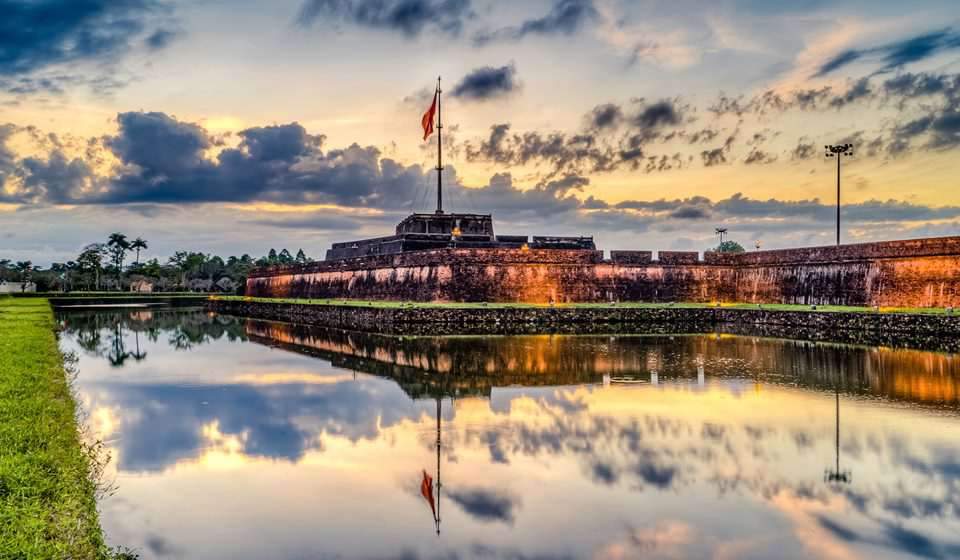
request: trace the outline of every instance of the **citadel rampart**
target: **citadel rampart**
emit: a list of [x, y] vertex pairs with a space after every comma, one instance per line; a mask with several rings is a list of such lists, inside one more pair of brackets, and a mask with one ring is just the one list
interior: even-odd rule
[[604, 259], [602, 251], [575, 249], [483, 248], [445, 248], [313, 263], [303, 266], [262, 269], [251, 274], [247, 283], [247, 295], [266, 297], [379, 299], [419, 301], [560, 302], [642, 301], [736, 302], [939, 307], [960, 306], [960, 237], [937, 238], [731, 254], [705, 253], [701, 260], [696, 252], [660, 252], [655, 260], [650, 251], [611, 251], [611, 259]]

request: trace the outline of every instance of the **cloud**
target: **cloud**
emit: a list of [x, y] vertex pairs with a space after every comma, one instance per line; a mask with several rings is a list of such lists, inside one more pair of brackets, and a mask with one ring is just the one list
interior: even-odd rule
[[705, 167], [710, 167], [727, 163], [727, 155], [731, 150], [739, 131], [735, 130], [732, 134], [728, 136], [723, 145], [716, 148], [701, 151], [700, 155], [702, 162]]
[[519, 505], [518, 499], [500, 490], [476, 487], [476, 488], [451, 489], [446, 490], [446, 495], [464, 511], [479, 521], [485, 522], [497, 521], [512, 525], [515, 519], [515, 511]]
[[528, 132], [521, 134], [510, 134], [510, 125], [506, 123], [491, 126], [489, 137], [480, 141], [479, 145], [468, 141], [465, 146], [465, 154], [467, 161], [487, 161], [511, 165], [523, 165], [529, 163], [546, 163], [554, 169], [553, 173], [587, 171], [592, 172], [610, 170], [615, 166], [618, 157], [612, 147], [599, 145], [596, 135], [588, 132], [570, 135], [559, 132], [548, 133]]
[[[647, 172], [665, 171], [685, 166], [689, 160], [678, 154], [652, 154], [647, 148], [653, 141], [670, 139], [686, 133], [680, 130], [665, 131], [681, 126], [686, 108], [674, 100], [663, 100], [648, 104], [641, 98], [629, 114], [619, 105], [610, 103], [597, 106], [585, 116], [585, 128], [572, 133], [531, 131], [511, 134], [511, 125], [507, 123], [493, 125], [487, 138], [479, 141], [467, 141], [463, 147], [467, 162], [486, 161], [507, 165], [543, 164], [551, 168], [546, 177], [551, 178], [559, 174], [580, 174], [612, 171], [623, 166]], [[627, 135], [617, 135], [622, 123], [626, 125]]]
[[40, 91], [59, 93], [68, 81], [90, 81], [89, 75], [72, 74], [72, 70], [38, 77], [37, 73], [68, 64], [91, 62], [99, 64], [116, 62], [132, 50], [141, 37], [148, 33], [148, 43], [154, 49], [166, 47], [168, 39], [149, 41], [165, 32], [160, 29], [150, 31], [163, 16], [170, 13], [172, 7], [164, 0], [87, 0], [80, 2], [72, 0], [39, 0], [28, 2], [3, 2], [3, 17], [0, 21], [0, 76], [28, 78], [15, 81], [3, 80], [0, 84], [11, 93], [28, 94]]
[[880, 72], [889, 71], [936, 55], [948, 50], [960, 49], [960, 33], [956, 33], [952, 29], [949, 28], [866, 49], [852, 49], [841, 52], [823, 63], [816, 72], [813, 77], [822, 77], [839, 69], [859, 60], [877, 58], [882, 64]]
[[474, 69], [468, 74], [453, 88], [452, 96], [459, 98], [474, 101], [483, 101], [509, 95], [518, 89], [519, 85], [516, 81], [516, 70], [514, 64], [498, 67], [487, 66]]
[[657, 128], [670, 125], [675, 125], [680, 123], [680, 112], [674, 102], [667, 100], [663, 100], [643, 108], [632, 121], [636, 126], [642, 128]]
[[501, 28], [493, 31], [481, 32], [474, 35], [474, 44], [479, 45], [484, 45], [497, 40], [508, 40], [515, 41], [520, 40], [529, 35], [554, 35], [558, 34], [571, 35], [577, 31], [587, 23], [597, 19], [599, 14], [591, 0], [556, 0], [548, 13], [541, 17], [527, 20], [523, 22], [518, 26]]
[[744, 160], [744, 163], [748, 165], [755, 164], [768, 164], [777, 161], [777, 156], [754, 146]]
[[459, 35], [466, 19], [472, 17], [471, 0], [307, 0], [301, 7], [297, 22], [308, 27], [318, 20], [324, 21], [337, 20], [363, 27], [400, 33], [409, 38], [417, 37], [428, 27], [433, 27], [442, 32], [452, 35]]
[[617, 127], [623, 119], [623, 112], [619, 105], [611, 103], [607, 103], [595, 107], [589, 116], [590, 127], [596, 129], [605, 129]]
[[903, 73], [887, 80], [883, 84], [883, 89], [888, 95], [905, 99], [923, 96], [928, 96], [943, 93], [949, 96], [955, 95], [960, 86], [958, 75], [933, 74], [921, 72], [922, 73]]
[[146, 37], [145, 41], [148, 47], [152, 50], [161, 50], [169, 46], [181, 33], [174, 30], [161, 28], [155, 31]]
[[805, 137], [801, 137], [798, 141], [797, 145], [791, 152], [791, 158], [795, 160], [805, 160], [810, 159], [816, 155], [816, 149], [814, 144]]

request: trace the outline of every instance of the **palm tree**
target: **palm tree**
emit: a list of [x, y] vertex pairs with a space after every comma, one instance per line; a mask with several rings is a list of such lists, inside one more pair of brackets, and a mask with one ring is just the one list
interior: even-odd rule
[[131, 245], [125, 234], [116, 232], [109, 235], [107, 246], [110, 248], [111, 255], [113, 259], [113, 263], [117, 269], [117, 277], [118, 289], [120, 288], [123, 263], [126, 251], [130, 249]]
[[140, 251], [148, 248], [148, 244], [145, 240], [138, 236], [129, 246], [131, 250], [136, 250], [136, 264], [139, 265], [140, 263], [139, 259]]

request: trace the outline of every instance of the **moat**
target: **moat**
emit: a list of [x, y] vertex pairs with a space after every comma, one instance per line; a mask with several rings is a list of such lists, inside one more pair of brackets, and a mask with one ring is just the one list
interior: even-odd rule
[[[196, 309], [73, 310], [58, 311], [62, 349], [78, 354], [76, 386], [87, 426], [106, 442], [111, 458], [105, 478], [116, 486], [113, 495], [100, 498], [102, 524], [111, 544], [134, 547], [143, 558], [492, 558], [951, 558], [960, 556], [960, 362], [956, 354], [711, 333], [691, 335], [567, 335], [400, 337], [237, 318]], [[421, 491], [427, 476], [432, 482], [433, 509]]]

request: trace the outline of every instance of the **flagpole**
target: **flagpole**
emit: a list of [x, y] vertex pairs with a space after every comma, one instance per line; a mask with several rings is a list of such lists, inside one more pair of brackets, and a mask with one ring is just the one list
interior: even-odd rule
[[438, 172], [437, 181], [437, 207], [436, 214], [443, 214], [442, 197], [442, 141], [441, 137], [442, 133], [441, 110], [441, 80], [438, 75], [437, 92], [437, 127], [438, 149], [438, 163], [436, 168]]
[[437, 496], [436, 509], [437, 513], [436, 522], [436, 531], [438, 536], [440, 533], [440, 492], [441, 488], [440, 469], [441, 437], [441, 404], [442, 394], [437, 400], [437, 439], [436, 443], [437, 453], [437, 485], [436, 490]]

